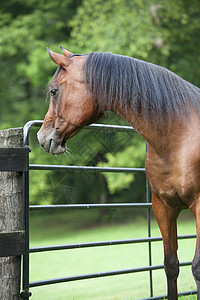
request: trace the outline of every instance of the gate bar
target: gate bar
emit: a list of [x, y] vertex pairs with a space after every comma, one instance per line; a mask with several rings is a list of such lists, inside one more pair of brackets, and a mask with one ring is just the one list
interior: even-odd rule
[[[129, 126], [113, 125], [103, 124], [92, 124], [85, 127], [83, 128], [91, 130], [90, 129], [94, 130], [95, 129], [101, 130], [108, 129], [112, 129], [112, 131], [120, 131], [124, 132], [135, 131], [135, 130], [133, 127]], [[24, 127], [24, 145], [29, 145], [29, 132], [32, 126], [36, 127], [40, 127], [43, 123], [43, 120], [33, 120], [27, 122]]]
[[103, 208], [101, 209], [108, 208], [119, 208], [123, 207], [127, 208], [131, 207], [144, 208], [151, 208], [153, 204], [149, 203], [114, 203], [112, 204], [69, 204], [51, 205], [30, 205], [30, 209], [32, 210], [36, 210], [57, 209], [70, 209], [77, 208], [82, 209], [82, 208], [86, 209], [95, 208]]
[[[150, 237], [146, 238], [133, 239], [117, 240], [103, 241], [97, 242], [93, 242], [79, 243], [73, 244], [57, 245], [38, 247], [34, 247], [30, 248], [30, 253], [35, 253], [47, 251], [51, 251], [62, 250], [86, 248], [91, 247], [108, 246], [117, 245], [130, 244], [152, 242], [157, 242], [162, 241], [162, 237]], [[196, 238], [196, 235], [180, 235], [182, 236], [178, 236], [178, 238], [179, 240], [184, 239]]]
[[[146, 298], [140, 299], [138, 300], [154, 300], [167, 299], [167, 295], [162, 295], [164, 296], [158, 296]], [[178, 293], [178, 296], [184, 296], [197, 294], [197, 290], [193, 290], [191, 291], [190, 291]]]
[[[105, 272], [96, 273], [73, 276], [58, 278], [53, 279], [45, 280], [30, 282], [29, 286], [31, 287], [29, 288], [35, 287], [53, 284], [79, 280], [96, 278], [101, 277], [105, 277], [110, 276], [127, 274], [131, 273], [135, 273], [152, 270], [156, 270], [163, 269], [164, 267], [164, 265], [158, 265], [154, 266], [151, 266], [139, 268], [129, 269], [120, 270]], [[186, 266], [191, 265], [191, 262], [184, 262], [179, 265], [180, 266]]]
[[117, 167], [103, 167], [85, 166], [80, 166], [62, 165], [48, 165], [34, 164], [30, 164], [29, 167], [30, 170], [59, 170], [78, 171], [83, 171], [90, 172], [88, 171], [97, 172], [121, 172], [125, 173], [136, 172], [141, 172], [146, 173], [145, 168], [135, 168]]

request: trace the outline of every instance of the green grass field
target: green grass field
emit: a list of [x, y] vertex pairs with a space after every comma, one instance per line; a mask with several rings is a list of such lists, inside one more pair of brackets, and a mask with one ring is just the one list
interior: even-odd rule
[[[31, 254], [30, 259], [30, 281], [41, 280], [96, 272], [100, 272], [140, 267], [148, 265], [148, 247], [146, 243], [135, 244], [89, 248], [69, 250], [55, 251]], [[83, 220], [87, 219], [88, 212], [84, 212], [80, 209], [78, 217], [77, 212], [69, 215], [63, 212], [57, 213], [42, 214], [38, 212], [31, 216], [31, 247], [84, 242], [147, 237], [147, 233], [146, 220], [140, 219], [134, 222], [126, 224], [116, 224], [96, 227], [98, 226], [87, 225]], [[149, 297], [149, 272], [131, 274], [123, 275], [56, 284], [31, 289], [32, 295], [31, 300], [60, 300], [73, 299], [77, 300], [81, 299], [104, 300], [129, 300]], [[181, 268], [178, 283], [179, 292], [182, 292], [196, 289], [190, 266]], [[195, 239], [179, 240], [179, 258], [180, 262], [192, 260], [195, 247]], [[165, 275], [163, 270], [158, 270], [153, 272], [153, 282], [154, 296], [166, 294], [166, 282]], [[195, 233], [195, 223], [191, 218], [182, 216], [178, 224], [178, 235]], [[153, 242], [152, 249], [153, 265], [163, 264], [163, 250], [161, 242]], [[152, 236], [160, 236], [159, 230], [155, 221], [153, 219], [152, 224]], [[196, 296], [188, 296], [180, 299], [196, 299]], [[72, 219], [77, 217], [77, 225], [72, 225]], [[92, 213], [96, 214], [92, 209]]]

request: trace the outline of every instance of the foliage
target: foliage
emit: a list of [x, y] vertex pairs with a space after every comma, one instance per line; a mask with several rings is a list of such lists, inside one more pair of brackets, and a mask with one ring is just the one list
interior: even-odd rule
[[[112, 167], [112, 166], [119, 167], [129, 167], [140, 168], [144, 167], [144, 162], [145, 152], [146, 152], [144, 140], [140, 138], [138, 136], [133, 139], [133, 140], [128, 147], [127, 147], [122, 151], [115, 153], [107, 153], [105, 156], [108, 162], [102, 163], [100, 163], [101, 166]], [[126, 188], [129, 188], [131, 183], [133, 182], [135, 178], [134, 173], [126, 173], [128, 174], [120, 173], [105, 173], [104, 175], [108, 181], [108, 185], [110, 193], [113, 194], [117, 192]]]
[[[200, 69], [200, 58], [199, 54], [200, 42], [200, 4], [198, 0], [192, 0], [188, 3], [183, 0], [153, 0], [149, 1], [145, 0], [67, 0], [60, 2], [53, 0], [33, 0], [27, 1], [11, 0], [1, 2], [0, 11], [1, 15], [0, 26], [1, 31], [0, 40], [0, 60], [1, 64], [0, 87], [0, 101], [1, 105], [0, 116], [0, 129], [22, 126], [30, 119], [43, 119], [44, 115], [48, 108], [48, 103], [45, 102], [45, 87], [55, 71], [55, 65], [50, 61], [46, 50], [46, 46], [55, 51], [59, 51], [58, 45], [62, 45], [71, 51], [78, 53], [85, 53], [93, 51], [109, 51], [146, 60], [165, 66], [195, 84], [199, 85]], [[137, 181], [133, 174], [108, 174], [100, 175], [89, 173], [75, 175], [59, 173], [32, 171], [30, 176], [31, 184], [31, 202], [35, 203], [76, 202], [89, 202], [122, 201], [126, 192], [126, 199], [131, 198], [131, 189]], [[32, 144], [31, 162], [40, 163], [62, 163], [66, 164], [116, 166], [144, 166], [144, 145], [138, 137], [133, 140], [121, 134], [103, 133], [84, 131], [67, 144], [73, 153], [59, 158], [53, 158], [40, 149], [35, 137], [31, 136]], [[101, 122], [118, 123], [125, 124], [121, 119], [108, 112]], [[143, 187], [137, 185], [134, 192], [136, 196], [135, 201], [142, 195]]]
[[[68, 24], [68, 22], [75, 13], [77, 6], [82, 2], [78, 0], [74, 1], [70, 0], [64, 1], [59, 4], [54, 0], [49, 1], [45, 0], [40, 1], [36, 0], [27, 1], [14, 0], [10, 1], [2, 1], [0, 11], [2, 17], [0, 23], [1, 32], [0, 39], [0, 51], [1, 69], [0, 84], [2, 88], [1, 93], [1, 107], [3, 107], [0, 113], [0, 127], [4, 128], [10, 125], [15, 126], [23, 125], [28, 120], [37, 118], [42, 119], [47, 108], [43, 100], [45, 87], [55, 67], [49, 63], [49, 59], [46, 53], [46, 46], [57, 47], [58, 44], [66, 41], [69, 37], [70, 30]], [[18, 116], [13, 119], [13, 115]]]
[[126, 1], [128, 0], [110, 0], [106, 1], [98, 0], [84, 0], [81, 6], [70, 23], [72, 27], [72, 38], [76, 39], [76, 44], [86, 52], [97, 51], [111, 51], [115, 53], [126, 55], [150, 61], [167, 67], [171, 69], [192, 82], [198, 84], [198, 78], [200, 74], [199, 65], [200, 59], [199, 55], [200, 37], [200, 25], [199, 21], [200, 11], [200, 4], [198, 0], [192, 0], [189, 4], [183, 0], [174, 1], [170, 0], [159, 1], [155, 0], [148, 1], [144, 0]]

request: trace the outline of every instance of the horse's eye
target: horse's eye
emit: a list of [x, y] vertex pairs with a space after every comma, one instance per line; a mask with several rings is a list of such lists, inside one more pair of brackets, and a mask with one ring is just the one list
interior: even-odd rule
[[51, 89], [50, 92], [51, 96], [52, 96], [56, 95], [57, 91], [57, 89]]

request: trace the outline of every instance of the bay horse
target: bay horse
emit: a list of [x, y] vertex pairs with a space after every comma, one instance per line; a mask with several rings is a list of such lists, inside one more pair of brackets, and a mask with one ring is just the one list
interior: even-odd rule
[[163, 238], [164, 252], [164, 263], [167, 280], [168, 292], [168, 299], [172, 300], [177, 299], [177, 279], [179, 272], [179, 263], [177, 255], [177, 217], [182, 209], [189, 208], [192, 212], [196, 219], [197, 238], [195, 255], [192, 264], [192, 270], [197, 286], [197, 296], [200, 300], [200, 89], [165, 68], [133, 58], [109, 53], [94, 52], [87, 54], [73, 54], [61, 46], [62, 55], [47, 49], [50, 56], [58, 68], [49, 86], [50, 104], [42, 126], [38, 133], [38, 140], [42, 147], [48, 152], [55, 155], [66, 151], [65, 143], [85, 126], [99, 120], [106, 110], [113, 111], [129, 123], [147, 142], [147, 152], [145, 164], [147, 177], [152, 194], [152, 207]]

